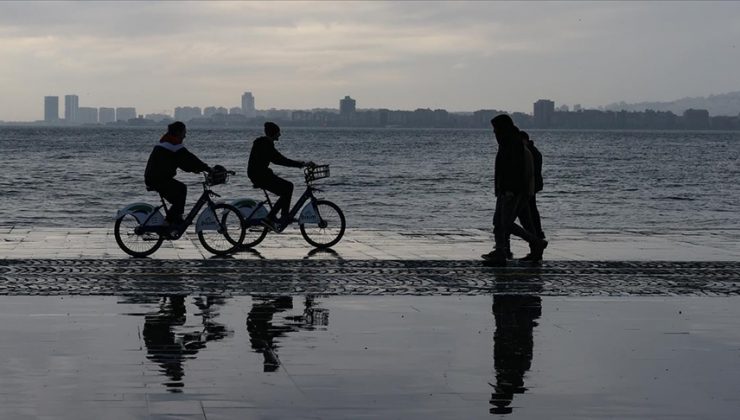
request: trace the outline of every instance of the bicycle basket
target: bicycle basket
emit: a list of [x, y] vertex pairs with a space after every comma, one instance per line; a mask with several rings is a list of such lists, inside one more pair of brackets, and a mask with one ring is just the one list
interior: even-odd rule
[[210, 186], [224, 184], [227, 182], [229, 176], [227, 170], [223, 167], [217, 164], [206, 177], [206, 183]]
[[308, 167], [305, 170], [305, 177], [307, 184], [316, 180], [329, 177], [330, 175], [329, 165], [316, 165], [318, 166]]

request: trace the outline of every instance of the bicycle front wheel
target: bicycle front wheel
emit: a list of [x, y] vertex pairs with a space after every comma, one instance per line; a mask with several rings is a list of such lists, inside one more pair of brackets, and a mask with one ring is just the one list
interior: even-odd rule
[[126, 214], [116, 220], [114, 228], [114, 233], [115, 239], [119, 247], [126, 253], [134, 257], [145, 257], [152, 254], [162, 245], [164, 238], [158, 234], [153, 232], [147, 232], [142, 234], [138, 234], [134, 231], [141, 225], [134, 215], [130, 214]]
[[318, 223], [305, 223], [300, 225], [300, 230], [303, 237], [308, 243], [317, 248], [327, 248], [331, 247], [340, 241], [345, 231], [346, 225], [345, 218], [341, 210], [338, 206], [331, 202], [323, 200], [316, 200], [315, 205], [318, 219]]
[[246, 225], [244, 221], [243, 217], [237, 208], [230, 204], [218, 204], [213, 207], [218, 225], [216, 229], [202, 230], [198, 233], [198, 237], [201, 243], [206, 250], [216, 255], [223, 255], [231, 253], [237, 250], [244, 238]]
[[269, 229], [265, 226], [260, 223], [254, 224], [251, 222], [246, 222], [247, 226], [245, 230], [245, 234], [243, 242], [241, 247], [247, 249], [253, 248], [259, 244], [265, 238], [267, 234]]

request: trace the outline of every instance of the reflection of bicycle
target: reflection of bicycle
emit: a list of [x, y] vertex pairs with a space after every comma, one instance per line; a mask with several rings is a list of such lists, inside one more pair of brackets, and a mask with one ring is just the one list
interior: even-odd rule
[[166, 204], [161, 195], [162, 205], [156, 207], [146, 203], [133, 203], [118, 211], [114, 228], [114, 235], [117, 243], [124, 252], [135, 257], [145, 257], [155, 252], [162, 244], [165, 239], [174, 240], [179, 239], [193, 221], [203, 206], [207, 206], [197, 219], [195, 230], [201, 243], [206, 250], [217, 255], [224, 255], [235, 251], [244, 238], [246, 225], [244, 219], [238, 209], [230, 204], [212, 202], [211, 197], [221, 197], [209, 189], [210, 186], [226, 183], [229, 174], [234, 175], [233, 171], [223, 171], [204, 174], [203, 193], [182, 223], [175, 225], [167, 224], [160, 210], [167, 212]]
[[[288, 224], [278, 227], [278, 233], [283, 231], [288, 225], [297, 222], [303, 237], [308, 243], [317, 248], [327, 248], [331, 247], [340, 241], [345, 231], [346, 225], [345, 218], [340, 208], [335, 204], [329, 201], [315, 198], [314, 193], [323, 191], [313, 186], [313, 182], [320, 179], [329, 177], [329, 165], [314, 165], [304, 169], [306, 189], [294, 205], [287, 216]], [[250, 248], [259, 244], [265, 237], [270, 229], [262, 224], [263, 220], [274, 206], [267, 192], [256, 184], [254, 187], [262, 189], [267, 200], [259, 201], [248, 199], [237, 200], [231, 204], [238, 207], [247, 224], [242, 247]], [[300, 215], [296, 221], [295, 217], [300, 209]]]

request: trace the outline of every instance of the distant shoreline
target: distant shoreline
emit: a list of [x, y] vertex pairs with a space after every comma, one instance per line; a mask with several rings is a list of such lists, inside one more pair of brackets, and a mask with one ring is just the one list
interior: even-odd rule
[[[0, 128], [38, 128], [61, 129], [151, 129], [166, 127], [167, 122], [157, 122], [149, 124], [91, 124], [73, 125], [17, 122], [0, 122]], [[606, 128], [538, 128], [524, 127], [527, 131], [536, 132], [612, 132], [627, 133], [631, 132], [640, 133], [660, 132], [667, 133], [673, 132], [678, 133], [688, 132], [699, 133], [738, 133], [740, 129], [664, 129], [656, 128], [634, 129]], [[339, 131], [350, 130], [396, 130], [400, 131], [411, 130], [450, 131], [490, 131], [490, 128], [476, 127], [412, 127], [388, 126], [384, 127], [374, 126], [326, 126], [304, 125], [293, 125], [284, 121], [281, 125], [295, 129], [316, 130], [335, 130]], [[239, 129], [262, 129], [262, 124], [228, 125], [221, 125], [195, 124], [189, 123], [188, 128], [195, 129], [230, 130]]]

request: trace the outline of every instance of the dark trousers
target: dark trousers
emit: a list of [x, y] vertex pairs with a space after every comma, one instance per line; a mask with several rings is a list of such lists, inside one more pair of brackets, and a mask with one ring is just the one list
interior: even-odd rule
[[537, 207], [536, 200], [536, 194], [530, 198], [529, 203], [529, 209], [532, 223], [533, 231], [537, 236], [538, 238], [543, 239], [546, 237], [542, 229], [540, 215]]
[[[511, 195], [502, 194], [497, 197], [496, 208], [493, 220], [494, 227], [495, 249], [509, 250], [509, 238], [512, 233], [528, 242], [531, 248], [533, 244], [538, 243], [539, 239], [535, 236], [529, 206], [529, 198], [525, 192], [521, 194]], [[519, 216], [522, 226], [516, 225], [515, 220]]]
[[160, 181], [155, 184], [149, 185], [149, 187], [156, 191], [166, 200], [171, 204], [166, 219], [171, 222], [176, 222], [181, 220], [184, 212], [187, 194], [187, 186], [183, 183], [174, 179], [170, 179], [165, 181]]
[[279, 196], [268, 216], [269, 217], [274, 219], [278, 211], [281, 211], [282, 218], [287, 218], [290, 211], [290, 205], [294, 186], [292, 183], [275, 175], [254, 182], [255, 185]]

